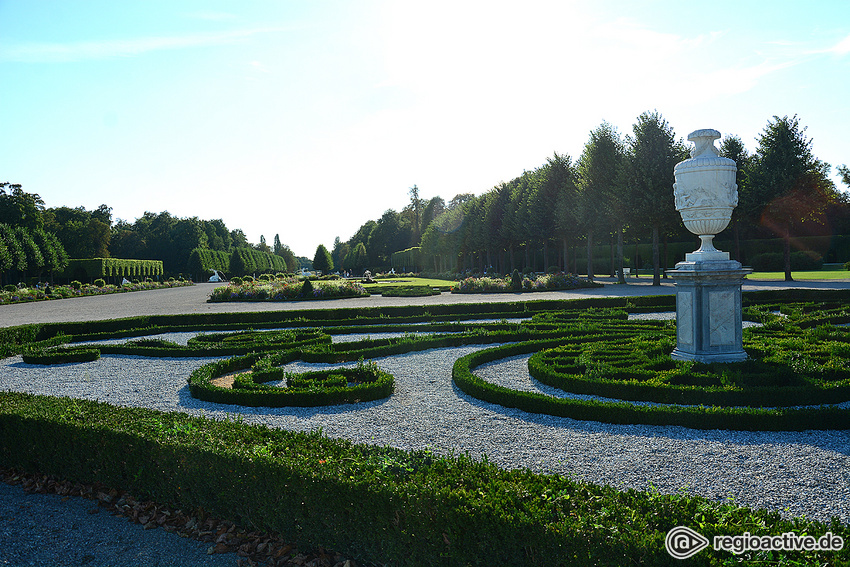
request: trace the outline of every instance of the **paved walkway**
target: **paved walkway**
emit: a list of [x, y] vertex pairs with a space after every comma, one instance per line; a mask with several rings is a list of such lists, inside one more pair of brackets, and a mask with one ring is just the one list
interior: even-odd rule
[[[626, 285], [616, 284], [613, 278], [597, 278], [604, 286], [600, 288], [548, 292], [489, 294], [453, 294], [445, 292], [437, 296], [412, 298], [384, 297], [379, 295], [363, 298], [285, 302], [261, 302], [207, 303], [206, 301], [213, 289], [222, 284], [202, 283], [188, 287], [115, 294], [7, 305], [0, 306], [0, 327], [34, 323], [102, 320], [147, 315], [301, 310], [306, 309], [334, 309], [338, 308], [497, 302], [528, 300], [574, 299], [592, 297], [670, 295], [676, 293], [672, 280], [663, 280], [660, 287], [651, 285], [651, 278], [629, 278]], [[743, 284], [744, 291], [784, 288], [819, 289], [850, 289], [850, 280], [820, 280], [785, 283], [780, 281], [754, 281]]]

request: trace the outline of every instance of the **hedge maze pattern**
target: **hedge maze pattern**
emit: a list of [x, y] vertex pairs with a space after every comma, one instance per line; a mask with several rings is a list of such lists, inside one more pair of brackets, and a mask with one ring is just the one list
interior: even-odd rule
[[[761, 323], [744, 331], [744, 346], [751, 359], [741, 363], [707, 364], [672, 360], [669, 355], [675, 346], [675, 321], [629, 320], [629, 312], [672, 310], [670, 297], [618, 299], [577, 302], [527, 302], [510, 304], [441, 306], [435, 314], [421, 308], [335, 311], [333, 315], [302, 312], [291, 314], [241, 314], [260, 319], [247, 323], [179, 320], [183, 325], [132, 327], [132, 321], [111, 331], [73, 334], [73, 328], [27, 348], [24, 361], [41, 364], [91, 360], [106, 352], [158, 357], [219, 356], [228, 358], [202, 366], [188, 378], [192, 396], [211, 402], [252, 406], [325, 405], [374, 400], [393, 395], [393, 378], [367, 359], [419, 350], [473, 344], [494, 345], [458, 359], [453, 368], [453, 381], [466, 394], [485, 401], [532, 412], [601, 422], [684, 426], [703, 429], [775, 430], [846, 429], [850, 423], [850, 409], [839, 405], [850, 401], [850, 327], [850, 312], [844, 299], [801, 302], [776, 301], [776, 294], [755, 295], [745, 302], [744, 319]], [[528, 366], [532, 378], [564, 392], [563, 397], [515, 390], [486, 382], [473, 372], [478, 365], [521, 354], [530, 355]], [[125, 343], [69, 346], [65, 343], [116, 336], [146, 336], [176, 329], [205, 331], [184, 346], [153, 338], [133, 339]], [[360, 361], [355, 368], [297, 375], [284, 373], [282, 366], [295, 360], [329, 363]], [[333, 343], [330, 335], [392, 331], [405, 333], [395, 338]], [[231, 374], [233, 384], [223, 385], [216, 379]], [[237, 332], [208, 332], [229, 328]]]

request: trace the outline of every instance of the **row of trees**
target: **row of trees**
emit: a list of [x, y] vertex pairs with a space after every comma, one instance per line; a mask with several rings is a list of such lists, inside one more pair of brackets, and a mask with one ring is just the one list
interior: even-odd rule
[[[589, 276], [594, 277], [593, 252], [596, 242], [617, 242], [611, 265], [612, 274], [618, 267], [622, 278], [624, 239], [652, 241], [653, 284], [659, 285], [662, 271], [661, 246], [669, 240], [694, 240], [675, 211], [672, 193], [674, 164], [689, 157], [689, 149], [657, 111], [640, 115], [628, 136], [622, 137], [612, 125], [603, 122], [590, 136], [578, 160], [556, 153], [541, 166], [478, 196], [461, 193], [446, 206], [436, 197], [423, 206], [416, 187], [411, 191], [411, 204], [400, 214], [389, 209], [378, 221], [368, 221], [346, 244], [336, 240], [333, 255], [344, 267], [355, 267], [350, 255], [355, 246], [365, 246], [366, 265], [385, 266], [388, 253], [421, 245], [420, 257], [429, 259], [435, 271], [478, 267], [505, 273], [521, 266], [542, 271], [552, 265], [578, 272], [583, 263]], [[829, 178], [829, 165], [817, 159], [797, 117], [772, 118], [758, 139], [758, 149], [750, 156], [738, 136], [723, 138], [719, 153], [738, 162], [739, 205], [733, 215], [734, 258], [741, 259], [741, 238], [783, 237], [786, 279], [791, 279], [790, 261], [791, 243], [795, 236], [830, 231], [850, 234], [850, 203]], [[845, 165], [837, 168], [845, 183], [850, 184], [850, 172]], [[586, 246], [586, 259], [579, 264], [576, 246]], [[423, 213], [428, 207], [437, 212], [430, 218]]]
[[[189, 267], [190, 256], [195, 249], [226, 253], [229, 259], [234, 250], [242, 250], [244, 258], [251, 257], [248, 250], [276, 255], [281, 260], [267, 259], [262, 262], [295, 273], [302, 263], [289, 248], [280, 241], [279, 235], [275, 235], [273, 247], [268, 246], [263, 235], [258, 245], [250, 244], [241, 229], [230, 230], [221, 219], [203, 220], [196, 217], [178, 218], [165, 211], [160, 213], [146, 212], [132, 223], [123, 220], [113, 221], [111, 208], [104, 204], [94, 210], [66, 207], [46, 208], [39, 195], [27, 193], [18, 185], [3, 182], [0, 186], [0, 222], [15, 228], [25, 229], [34, 235], [41, 232], [54, 238], [61, 244], [64, 258], [100, 258], [153, 259], [162, 260], [165, 272], [174, 275], [181, 272], [196, 274], [197, 257]], [[38, 275], [38, 268], [15, 269]], [[0, 248], [0, 268], [6, 264]], [[38, 265], [30, 262], [29, 267]]]
[[13, 227], [7, 224], [0, 224], [0, 280], [4, 285], [24, 281], [29, 277], [39, 277], [46, 274], [51, 280], [55, 271], [64, 269], [68, 264], [69, 259], [64, 248], [56, 236], [41, 229], [29, 229], [22, 226]]

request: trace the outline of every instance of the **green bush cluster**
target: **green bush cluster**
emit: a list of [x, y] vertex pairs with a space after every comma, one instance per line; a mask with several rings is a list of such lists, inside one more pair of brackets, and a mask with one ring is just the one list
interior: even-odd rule
[[[581, 483], [556, 475], [535, 474], [527, 470], [503, 470], [485, 460], [354, 444], [313, 433], [293, 432], [143, 409], [114, 407], [103, 403], [0, 392], [0, 462], [8, 467], [125, 489], [142, 497], [231, 519], [247, 528], [277, 532], [304, 547], [327, 546], [360, 560], [419, 565], [571, 565], [679, 564], [664, 551], [664, 535], [676, 525], [695, 525], [704, 537], [750, 532], [756, 534], [798, 533], [821, 534], [829, 531], [848, 540], [850, 530], [836, 520], [829, 523], [783, 518], [776, 512], [747, 509], [690, 496], [627, 491]], [[771, 561], [801, 561], [807, 564], [841, 563], [850, 559], [847, 547], [841, 552], [772, 552]], [[709, 548], [690, 560], [695, 565], [724, 565], [733, 558]], [[769, 559], [755, 552], [735, 558], [749, 562]]]
[[156, 282], [147, 281], [143, 282], [136, 282], [126, 285], [118, 286], [107, 284], [100, 278], [96, 283], [104, 283], [102, 287], [73, 281], [69, 286], [55, 285], [47, 285], [42, 288], [36, 287], [25, 287], [19, 288], [13, 285], [8, 286], [11, 290], [0, 291], [0, 305], [55, 299], [64, 299], [85, 296], [168, 288], [189, 285], [193, 282], [174, 281]]
[[377, 285], [368, 285], [363, 287], [371, 294], [380, 294], [385, 297], [421, 297], [435, 295], [440, 295], [441, 291], [430, 286], [426, 285]]
[[[832, 533], [850, 539], [848, 527], [834, 520], [829, 524], [782, 518], [777, 513], [745, 509], [688, 496], [614, 490], [523, 470], [505, 471], [485, 461], [353, 444], [320, 436], [91, 402], [4, 392], [0, 394], [0, 464], [115, 487], [190, 509], [199, 507], [253, 528], [279, 532], [305, 546], [327, 546], [366, 561], [424, 565], [568, 565], [679, 564], [664, 551], [664, 535], [675, 525], [692, 525], [706, 537], [739, 533]], [[253, 395], [260, 406], [290, 388], [302, 390], [323, 406], [356, 387], [392, 381], [371, 364], [359, 365], [373, 380], [342, 370], [286, 376], [280, 366], [292, 360], [335, 362], [462, 344], [503, 344], [458, 359], [452, 377], [461, 390], [490, 403], [586, 420], [745, 429], [847, 429], [848, 411], [833, 408], [781, 409], [684, 406], [637, 406], [626, 403], [561, 399], [489, 385], [472, 372], [478, 364], [518, 354], [543, 352], [543, 367], [563, 373], [600, 362], [596, 378], [603, 379], [605, 368], [641, 367], [666, 372], [672, 325], [664, 321], [625, 321], [628, 312], [674, 309], [674, 297], [650, 298], [594, 298], [578, 301], [548, 301], [254, 313], [135, 317], [110, 321], [30, 325], [0, 330], [0, 347], [6, 355], [29, 348], [49, 353], [66, 342], [119, 336], [140, 337], [169, 331], [204, 330], [185, 346], [146, 337], [121, 345], [98, 345], [97, 351], [162, 356], [232, 356], [200, 367], [189, 381], [193, 395], [216, 376], [244, 370], [231, 389], [205, 389], [213, 402], [244, 404]], [[802, 301], [790, 304], [781, 293], [744, 294], [745, 316], [766, 326], [748, 331], [746, 344], [757, 363], [791, 368], [813, 387], [841, 386], [847, 372], [848, 330], [833, 325], [845, 319], [850, 292], [800, 293]], [[693, 564], [724, 565], [732, 561], [818, 564], [850, 562], [850, 549], [837, 553], [794, 552], [752, 553], [737, 558], [707, 549], [691, 560]], [[331, 343], [329, 333], [380, 330], [410, 330], [409, 322], [433, 322], [415, 327], [428, 333], [352, 343]], [[727, 380], [716, 369], [693, 366], [688, 370], [704, 383], [693, 385], [709, 391], [711, 380]], [[531, 318], [524, 323], [463, 324], [463, 318]], [[657, 376], [632, 381], [664, 388]], [[285, 379], [289, 388], [274, 387], [268, 382]], [[608, 380], [621, 386], [633, 380]], [[211, 332], [243, 328], [237, 333]]]
[[318, 299], [328, 299], [352, 297], [364, 297], [370, 294], [359, 284], [349, 280], [342, 280], [335, 276], [327, 279], [323, 278], [313, 281], [309, 279], [300, 280], [296, 278], [289, 278], [282, 280], [259, 280], [255, 282], [249, 276], [242, 278], [232, 278], [229, 285], [217, 287], [210, 293], [209, 302], [262, 301], [282, 301]]

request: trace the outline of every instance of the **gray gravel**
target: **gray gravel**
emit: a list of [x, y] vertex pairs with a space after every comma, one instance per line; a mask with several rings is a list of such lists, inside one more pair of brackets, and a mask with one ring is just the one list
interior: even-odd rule
[[160, 529], [146, 530], [140, 525], [121, 517], [111, 515], [92, 501], [81, 498], [66, 498], [51, 494], [26, 494], [21, 487], [0, 483], [0, 565], [9, 566], [100, 567], [135, 566], [189, 567], [233, 567], [237, 562], [234, 554], [207, 555], [210, 544], [183, 538]]
[[[458, 391], [451, 382], [451, 366], [456, 359], [481, 347], [462, 347], [433, 350], [377, 359], [379, 366], [396, 377], [396, 393], [388, 399], [364, 404], [313, 408], [252, 408], [214, 404], [196, 400], [189, 395], [186, 379], [192, 370], [212, 359], [146, 359], [142, 357], [107, 355], [95, 362], [44, 367], [25, 365], [18, 356], [0, 362], [4, 389], [99, 400], [128, 407], [136, 405], [167, 411], [179, 411], [220, 419], [241, 413], [247, 422], [294, 430], [323, 430], [326, 435], [405, 449], [430, 449], [438, 453], [467, 452], [475, 456], [483, 454], [500, 466], [563, 474], [580, 480], [623, 488], [655, 489], [669, 494], [682, 491], [753, 507], [774, 509], [784, 514], [825, 520], [834, 515], [850, 522], [850, 431], [808, 431], [800, 433], [701, 431], [679, 427], [623, 426], [538, 415], [481, 402]], [[512, 357], [480, 368], [481, 377], [512, 387], [548, 391], [529, 376], [524, 357]], [[288, 371], [304, 371], [328, 366], [298, 362], [287, 366]]]
[[[505, 467], [528, 467], [539, 472], [555, 472], [591, 482], [673, 493], [683, 491], [738, 504], [777, 510], [786, 515], [825, 519], [833, 515], [850, 522], [850, 432], [757, 433], [695, 430], [678, 427], [620, 426], [536, 415], [481, 402], [459, 392], [450, 381], [452, 363], [475, 346], [407, 354], [378, 360], [380, 366], [397, 377], [397, 392], [387, 400], [349, 406], [274, 409], [231, 407], [197, 401], [188, 394], [186, 379], [192, 370], [212, 359], [174, 359], [165, 361], [126, 356], [105, 356], [93, 363], [41, 367], [26, 365], [17, 357], [0, 361], [0, 389], [78, 397], [221, 418], [243, 413], [246, 421], [299, 430], [322, 429], [328, 435], [407, 449], [429, 448], [438, 452], [486, 453], [491, 460]], [[205, 545], [158, 530], [147, 530], [100, 510], [89, 500], [34, 494], [0, 483], [0, 565], [235, 565], [234, 554], [206, 556]], [[305, 304], [207, 304], [203, 301], [214, 286], [207, 284], [188, 288], [0, 307], [0, 327], [31, 322], [96, 320], [144, 314], [303, 309]], [[444, 294], [425, 299], [381, 298], [310, 303], [310, 309], [421, 303], [513, 301], [515, 296], [455, 296]], [[501, 361], [480, 369], [481, 376], [520, 388], [545, 390], [529, 376], [520, 357]], [[674, 293], [669, 283], [657, 289], [631, 279], [628, 286], [534, 295], [534, 299], [564, 299], [590, 296]], [[848, 282], [796, 282], [793, 287], [846, 288]], [[788, 287], [780, 282], [752, 282], [744, 290]], [[318, 365], [292, 364], [288, 370], [305, 370]]]

